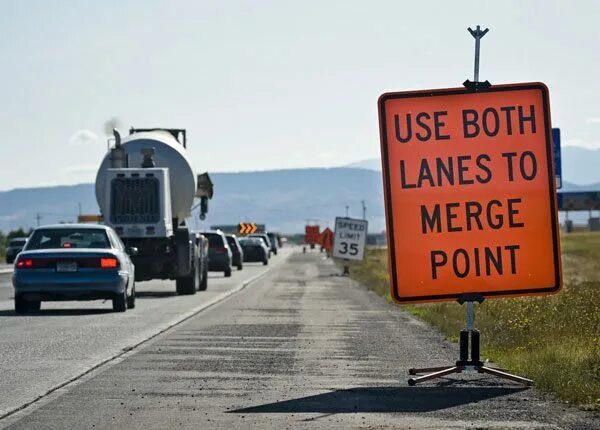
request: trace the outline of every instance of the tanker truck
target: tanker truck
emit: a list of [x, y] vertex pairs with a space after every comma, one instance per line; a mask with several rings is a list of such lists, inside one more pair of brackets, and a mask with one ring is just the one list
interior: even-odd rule
[[114, 130], [114, 145], [103, 158], [97, 173], [95, 185], [96, 198], [105, 224], [113, 228], [129, 250], [132, 261], [135, 266], [135, 281], [157, 279], [175, 279], [177, 294], [194, 294], [198, 290], [206, 289], [207, 277], [207, 243], [203, 236], [192, 231], [186, 224], [186, 218], [190, 217], [194, 207], [195, 198], [199, 198], [200, 218], [204, 220], [208, 207], [208, 199], [212, 198], [214, 188], [207, 173], [196, 176], [186, 152], [187, 143], [185, 129], [141, 129], [131, 128], [129, 136], [122, 139], [118, 131]]

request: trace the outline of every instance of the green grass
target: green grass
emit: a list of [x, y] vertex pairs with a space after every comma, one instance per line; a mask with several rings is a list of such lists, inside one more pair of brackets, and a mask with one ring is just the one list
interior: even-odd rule
[[[486, 300], [482, 305], [476, 305], [476, 325], [482, 334], [482, 354], [511, 371], [534, 379], [536, 386], [545, 391], [554, 393], [562, 400], [576, 404], [586, 409], [600, 410], [600, 312], [597, 307], [600, 302], [600, 234], [593, 233], [562, 234], [563, 270], [564, 288], [560, 293], [549, 296]], [[460, 330], [465, 325], [465, 308], [453, 302], [406, 306], [405, 308], [418, 317], [440, 328], [448, 338], [456, 341]], [[383, 249], [369, 249], [363, 262], [352, 264], [351, 276], [390, 301], [387, 267], [387, 252]]]

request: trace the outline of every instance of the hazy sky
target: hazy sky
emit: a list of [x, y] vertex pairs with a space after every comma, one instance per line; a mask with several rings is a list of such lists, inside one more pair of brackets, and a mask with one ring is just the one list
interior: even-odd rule
[[148, 1], [5, 1], [1, 1], [0, 38], [2, 98], [1, 127], [0, 190], [50, 184], [90, 182], [107, 147], [102, 124], [113, 115], [119, 117], [124, 130], [131, 125], [142, 127], [166, 126], [188, 128], [190, 151], [198, 171], [228, 171], [340, 165], [379, 155], [376, 100], [385, 91], [459, 86], [467, 78], [472, 78], [473, 40], [465, 28], [479, 24], [491, 28], [482, 43], [481, 78], [496, 83], [543, 81], [550, 87], [553, 125], [561, 127], [564, 144], [600, 149], [600, 29], [600, 1], [324, 1]]

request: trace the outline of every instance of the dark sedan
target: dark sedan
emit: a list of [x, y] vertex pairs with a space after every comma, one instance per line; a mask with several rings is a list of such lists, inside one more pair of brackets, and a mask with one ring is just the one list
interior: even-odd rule
[[244, 262], [261, 262], [265, 265], [267, 265], [269, 261], [269, 251], [266, 246], [263, 240], [259, 238], [253, 237], [244, 237], [239, 240], [243, 250], [244, 254]]
[[26, 244], [27, 238], [22, 237], [18, 238], [14, 238], [9, 241], [8, 246], [6, 252], [6, 264], [12, 264], [18, 255], [22, 250]]
[[257, 238], [261, 239], [264, 243], [267, 249], [268, 253], [268, 258], [271, 258], [272, 251], [272, 247], [269, 236], [265, 233], [255, 233], [250, 235], [247, 237], [253, 238]]
[[232, 253], [232, 265], [237, 267], [238, 270], [242, 270], [243, 268], [244, 255], [243, 250], [236, 236], [232, 234], [226, 236], [227, 241]]
[[232, 252], [229, 246], [226, 238], [222, 231], [218, 230], [214, 231], [202, 232], [202, 235], [208, 239], [209, 249], [209, 254], [208, 271], [223, 271], [225, 277], [230, 277], [232, 273]]
[[271, 250], [275, 256], [276, 254], [277, 256], [279, 246], [278, 245], [278, 238], [276, 233], [270, 233], [270, 231], [267, 235], [270, 241], [271, 246]]

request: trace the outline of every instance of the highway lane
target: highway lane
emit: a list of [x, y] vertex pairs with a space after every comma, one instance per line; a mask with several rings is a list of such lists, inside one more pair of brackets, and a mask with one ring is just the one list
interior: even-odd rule
[[222, 273], [209, 273], [208, 290], [192, 296], [175, 296], [174, 281], [157, 281], [138, 283], [136, 287], [138, 295], [135, 309], [122, 313], [113, 313], [111, 301], [73, 302], [43, 302], [41, 312], [22, 316], [14, 314], [13, 293], [9, 275], [0, 275], [0, 367], [2, 374], [0, 381], [0, 416], [24, 405], [54, 388], [151, 337], [202, 307], [227, 295], [239, 288], [246, 282], [264, 273], [283, 261], [290, 252], [290, 248], [284, 248], [279, 256], [272, 257], [270, 265], [254, 264], [245, 264], [243, 271], [234, 270], [231, 278], [224, 278]]
[[0, 301], [12, 300], [14, 297], [12, 284], [11, 279], [12, 274], [6, 273], [0, 273]]
[[571, 408], [541, 395], [535, 390], [483, 375], [464, 374], [414, 387], [407, 387], [407, 368], [416, 365], [444, 365], [456, 359], [457, 346], [448, 342], [435, 330], [348, 279], [339, 276], [339, 269], [317, 252], [298, 253], [249, 287], [155, 338], [119, 359], [90, 373], [77, 382], [53, 393], [42, 401], [0, 422], [0, 426], [17, 429], [40, 428], [121, 428], [125, 429], [204, 428], [496, 428], [600, 428], [598, 416]]

